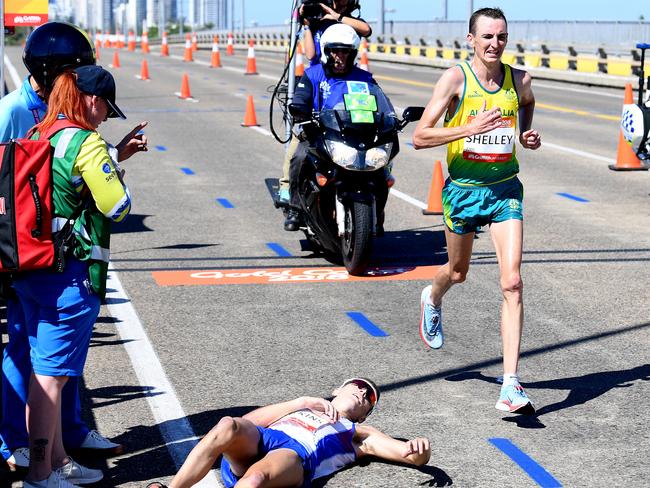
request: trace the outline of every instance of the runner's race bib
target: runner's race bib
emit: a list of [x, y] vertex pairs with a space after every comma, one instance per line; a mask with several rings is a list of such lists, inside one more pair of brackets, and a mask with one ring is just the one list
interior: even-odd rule
[[[465, 138], [464, 142], [463, 159], [470, 161], [492, 163], [499, 163], [511, 161], [513, 155], [515, 136], [515, 117], [502, 117], [502, 126], [485, 133], [473, 135]], [[470, 123], [475, 117], [470, 115], [467, 119], [467, 123]]]
[[312, 433], [315, 433], [321, 426], [328, 425], [331, 423], [328, 419], [323, 418], [309, 410], [301, 410], [288, 415], [281, 420], [281, 422], [288, 422], [299, 426], [307, 430]]

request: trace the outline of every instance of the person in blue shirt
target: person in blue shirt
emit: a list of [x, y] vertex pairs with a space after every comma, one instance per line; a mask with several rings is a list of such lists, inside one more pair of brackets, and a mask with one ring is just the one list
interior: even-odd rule
[[[355, 377], [347, 380], [333, 392], [334, 398], [330, 401], [315, 397], [304, 397], [259, 408], [241, 417], [223, 417], [192, 451], [170, 484], [169, 488], [190, 488], [204, 478], [218, 458], [223, 455], [220, 471], [224, 486], [230, 488], [235, 486], [258, 487], [311, 487], [313, 481], [326, 477], [369, 456], [390, 462], [422, 466], [429, 461], [431, 453], [430, 441], [422, 436], [407, 440], [396, 439], [371, 426], [362, 425], [378, 403], [380, 392], [376, 384], [365, 378]], [[146, 488], [168, 488], [159, 482], [152, 482]]]
[[[305, 54], [309, 66], [318, 66], [321, 61], [321, 38], [326, 29], [338, 23], [351, 26], [360, 37], [369, 37], [372, 33], [370, 26], [361, 18], [352, 16], [353, 11], [360, 9], [358, 0], [338, 0], [332, 2], [332, 8], [323, 3], [317, 4], [321, 10], [319, 19], [311, 19], [305, 17], [304, 3], [300, 8], [300, 13], [302, 20], [302, 37]], [[283, 165], [283, 173], [279, 181], [279, 188], [278, 197], [281, 202], [286, 203], [290, 202], [289, 187], [289, 172], [290, 162], [298, 146], [298, 140], [294, 135], [286, 152]], [[289, 228], [285, 230], [293, 230]]]
[[372, 29], [366, 21], [359, 17], [353, 17], [352, 13], [356, 10], [361, 8], [357, 0], [337, 0], [332, 3], [332, 8], [322, 3], [319, 4], [322, 11], [322, 16], [317, 20], [306, 18], [304, 16], [304, 5], [300, 7], [300, 12], [303, 22], [302, 30], [303, 32], [303, 43], [305, 51], [305, 56], [309, 61], [311, 66], [319, 65], [321, 56], [320, 41], [322, 36], [326, 29], [337, 23], [341, 23], [352, 27], [359, 36], [364, 37], [370, 37], [372, 33]]
[[[321, 52], [320, 63], [307, 69], [297, 85], [292, 104], [300, 108], [302, 113], [332, 109], [343, 102], [350, 81], [377, 85], [371, 74], [355, 65], [360, 39], [353, 28], [347, 25], [339, 23], [328, 28], [321, 38]], [[291, 159], [290, 168], [290, 195], [292, 207], [287, 211], [284, 227], [286, 231], [295, 231], [299, 229], [300, 217], [299, 213], [296, 209], [298, 205], [297, 186], [297, 177], [309, 146], [309, 140], [304, 140], [298, 144]]]
[[[95, 64], [95, 56], [92, 44], [85, 33], [73, 25], [62, 22], [50, 22], [39, 27], [29, 37], [23, 55], [24, 64], [30, 73], [19, 88], [0, 99], [0, 143], [22, 137], [35, 125], [41, 122], [47, 110], [46, 101], [58, 75], [65, 71], [79, 66]], [[2, 412], [0, 427], [0, 454], [6, 461], [10, 469], [24, 471], [29, 465], [28, 435], [25, 419], [25, 409], [31, 368], [28, 337], [26, 331], [11, 314], [15, 307], [8, 306], [7, 311], [7, 327], [9, 342], [4, 350], [2, 366]], [[84, 449], [105, 455], [113, 455], [123, 451], [122, 446], [107, 439], [95, 430], [90, 430], [81, 419], [78, 379], [74, 376], [65, 386], [62, 398], [63, 440], [65, 445], [73, 449]], [[145, 122], [136, 126], [116, 147], [109, 150], [113, 159], [123, 161], [137, 152], [147, 150], [146, 136], [137, 134], [145, 126]]]

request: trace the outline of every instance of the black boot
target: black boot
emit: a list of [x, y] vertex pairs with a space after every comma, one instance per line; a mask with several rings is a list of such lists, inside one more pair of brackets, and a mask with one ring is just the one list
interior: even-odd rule
[[296, 210], [291, 208], [287, 211], [286, 218], [284, 222], [284, 231], [298, 231], [300, 223], [300, 213]]

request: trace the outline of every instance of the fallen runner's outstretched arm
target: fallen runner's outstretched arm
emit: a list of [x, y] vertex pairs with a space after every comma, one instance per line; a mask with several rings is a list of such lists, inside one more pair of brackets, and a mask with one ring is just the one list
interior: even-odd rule
[[384, 460], [411, 464], [419, 466], [426, 464], [429, 460], [431, 454], [430, 443], [427, 438], [420, 437], [407, 441], [400, 441], [386, 434], [371, 426], [357, 425], [354, 438], [358, 457], [369, 456], [374, 456]]

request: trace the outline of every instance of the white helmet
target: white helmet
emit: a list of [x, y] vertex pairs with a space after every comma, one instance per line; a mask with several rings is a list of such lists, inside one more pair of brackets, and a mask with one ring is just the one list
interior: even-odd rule
[[632, 104], [628, 104], [623, 106], [623, 113], [621, 123], [622, 132], [625, 140], [629, 144], [640, 159], [650, 159], [650, 142], [648, 136], [650, 129], [650, 108]]
[[351, 68], [356, 57], [360, 43], [360, 39], [355, 30], [346, 24], [338, 23], [327, 28], [322, 35], [320, 39], [321, 55], [321, 62], [325, 65], [331, 62], [329, 56], [329, 49], [336, 48], [346, 48], [352, 51], [348, 59]]

